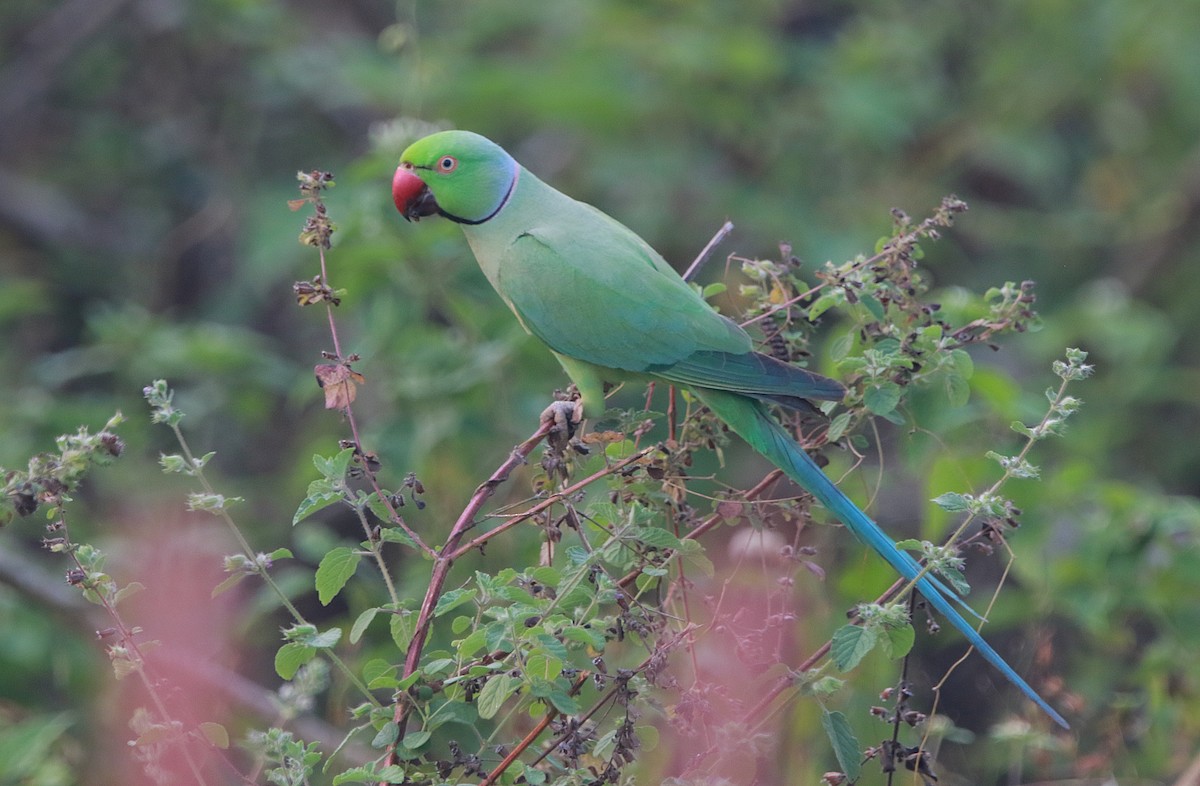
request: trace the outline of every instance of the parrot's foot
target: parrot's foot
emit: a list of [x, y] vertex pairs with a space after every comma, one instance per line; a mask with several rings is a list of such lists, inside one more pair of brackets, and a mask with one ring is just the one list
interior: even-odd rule
[[577, 399], [566, 401], [555, 401], [542, 412], [540, 418], [542, 423], [548, 422], [553, 424], [555, 431], [566, 435], [568, 439], [573, 436], [582, 420], [583, 412], [582, 401]]

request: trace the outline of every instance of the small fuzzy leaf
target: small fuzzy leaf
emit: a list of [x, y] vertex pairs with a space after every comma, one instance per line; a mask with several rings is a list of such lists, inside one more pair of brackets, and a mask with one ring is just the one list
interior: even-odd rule
[[947, 511], [952, 512], [964, 512], [969, 510], [969, 502], [965, 496], [961, 494], [948, 492], [930, 500], [935, 504]]
[[470, 602], [477, 596], [477, 590], [473, 588], [461, 588], [445, 592], [439, 599], [434, 611], [434, 616], [441, 616], [457, 607]]
[[894, 660], [904, 657], [911, 649], [915, 641], [915, 630], [910, 624], [896, 627], [890, 626], [884, 626], [882, 643], [887, 656]]
[[876, 631], [870, 628], [853, 625], [846, 625], [836, 630], [832, 638], [831, 645], [831, 656], [836, 667], [843, 672], [853, 669], [876, 645], [878, 638]]
[[871, 412], [877, 415], [886, 415], [892, 412], [899, 403], [902, 392], [899, 386], [891, 382], [869, 387], [865, 390], [863, 398], [864, 403]]
[[348, 641], [352, 644], [356, 644], [379, 611], [378, 607], [373, 607], [365, 610], [357, 617], [351, 628]]
[[520, 684], [518, 680], [506, 674], [499, 674], [488, 680], [477, 697], [476, 702], [480, 717], [485, 720], [494, 717], [502, 707], [504, 703], [513, 693]]
[[276, 673], [284, 680], [291, 680], [300, 667], [315, 657], [317, 650], [313, 647], [293, 642], [285, 644], [277, 651], [274, 664]]
[[360, 553], [348, 547], [336, 547], [327, 553], [321, 561], [315, 575], [315, 585], [321, 605], [327, 605], [340, 592], [347, 582], [354, 574], [361, 559]]
[[861, 770], [861, 759], [862, 755], [859, 743], [848, 721], [843, 713], [835, 711], [825, 711], [822, 715], [822, 724], [827, 734], [843, 772], [851, 782], [858, 780]]

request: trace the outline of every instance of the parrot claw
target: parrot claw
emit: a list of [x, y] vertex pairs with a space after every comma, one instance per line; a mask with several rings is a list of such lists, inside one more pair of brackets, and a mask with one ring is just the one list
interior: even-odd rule
[[548, 422], [553, 424], [555, 431], [566, 434], [569, 440], [582, 420], [583, 412], [582, 401], [578, 400], [571, 401], [555, 401], [542, 412], [540, 418], [543, 423]]

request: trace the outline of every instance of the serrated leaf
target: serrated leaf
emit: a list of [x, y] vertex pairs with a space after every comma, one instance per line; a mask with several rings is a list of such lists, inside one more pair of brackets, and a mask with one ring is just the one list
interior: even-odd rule
[[548, 566], [538, 566], [527, 571], [527, 576], [543, 585], [553, 588], [557, 588], [561, 582], [562, 578], [561, 573], [555, 568]]
[[525, 672], [531, 677], [551, 681], [557, 678], [562, 672], [563, 664], [560, 659], [541, 649], [536, 649], [526, 659]]
[[943, 509], [950, 512], [964, 512], [969, 510], [969, 502], [965, 496], [961, 494], [951, 492], [947, 492], [932, 499], [931, 501]]
[[915, 631], [911, 624], [896, 627], [890, 626], [884, 626], [882, 643], [887, 656], [894, 660], [904, 657], [911, 649], [915, 641]]
[[396, 669], [396, 666], [381, 658], [373, 658], [365, 663], [362, 667], [361, 672], [364, 682], [368, 683], [368, 687], [372, 687], [371, 683], [385, 676], [390, 677], [394, 683], [393, 673]]
[[827, 433], [827, 440], [830, 442], [835, 442], [841, 439], [851, 422], [851, 413], [847, 411], [839, 414], [831, 421]]
[[874, 296], [867, 294], [859, 296], [859, 301], [871, 314], [877, 321], [883, 321], [885, 314], [884, 307]]
[[229, 738], [228, 731], [220, 724], [212, 722], [203, 722], [198, 725], [200, 731], [210, 744], [219, 749], [224, 750], [229, 748]]
[[487, 643], [487, 633], [485, 628], [478, 628], [457, 643], [457, 651], [460, 657], [466, 658], [470, 657], [484, 648]]
[[878, 635], [874, 629], [852, 625], [846, 625], [836, 630], [832, 638], [830, 654], [835, 666], [843, 672], [853, 669], [875, 646], [878, 640]]
[[118, 590], [113, 597], [113, 603], [118, 604], [125, 599], [139, 593], [145, 589], [146, 586], [137, 581], [133, 581]]
[[318, 455], [313, 455], [313, 464], [320, 474], [329, 481], [338, 482], [343, 480], [354, 454], [354, 448], [345, 448], [333, 456], [325, 457]]
[[829, 351], [831, 359], [836, 363], [845, 359], [850, 353], [853, 348], [855, 340], [855, 333], [853, 331], [842, 334], [830, 342]]
[[637, 541], [645, 545], [651, 546], [662, 549], [674, 549], [678, 547], [679, 543], [679, 538], [672, 533], [664, 529], [656, 527], [644, 527], [636, 529], [634, 536]]
[[380, 610], [377, 606], [365, 610], [359, 614], [351, 628], [349, 636], [349, 643], [356, 644]]
[[[332, 490], [314, 491], [310, 487], [309, 495], [303, 500], [293, 516], [293, 526], [314, 513], [342, 499], [341, 493]], [[315, 485], [321, 481], [314, 481]]]
[[947, 581], [958, 595], [964, 596], [970, 593], [970, 586], [961, 572], [955, 568], [945, 564], [936, 565], [936, 574]]
[[348, 547], [336, 547], [327, 553], [322, 559], [316, 572], [315, 583], [321, 605], [327, 605], [340, 592], [347, 582], [354, 574], [361, 559], [361, 554], [355, 550]]
[[825, 711], [822, 715], [822, 724], [832, 745], [836, 757], [843, 772], [851, 783], [859, 778], [861, 771], [861, 759], [862, 755], [859, 743], [845, 715], [836, 711]]
[[499, 674], [488, 680], [476, 698], [476, 702], [480, 717], [485, 720], [494, 717], [502, 707], [504, 703], [513, 693], [521, 682], [507, 674]]
[[883, 416], [891, 413], [899, 403], [902, 391], [899, 386], [891, 382], [887, 382], [869, 387], [864, 392], [863, 401], [867, 408], [874, 414]]
[[585, 644], [597, 650], [603, 649], [606, 642], [604, 636], [585, 626], [573, 626], [566, 627], [562, 632], [564, 639]]
[[477, 590], [473, 588], [460, 588], [445, 592], [439, 599], [434, 611], [434, 617], [441, 616], [457, 607], [470, 602], [477, 596]]
[[817, 299], [808, 309], [807, 318], [811, 321], [815, 321], [824, 313], [832, 307], [838, 304], [840, 297], [832, 294], [824, 294]]
[[372, 741], [371, 746], [377, 749], [382, 749], [396, 742], [399, 737], [399, 726], [393, 721], [388, 721], [378, 732]]
[[293, 642], [289, 642], [280, 647], [275, 656], [274, 663], [276, 673], [284, 680], [291, 680], [299, 668], [314, 657], [317, 651], [314, 647]]
[[[373, 767], [357, 767], [343, 771], [334, 777], [332, 782], [333, 786], [339, 786], [346, 783], [362, 783], [370, 781], [376, 781], [377, 777]], [[400, 774], [403, 775], [402, 769]]]
[[1037, 435], [1033, 429], [1020, 421], [1014, 421], [1010, 424], [1010, 428], [1014, 431], [1028, 438], [1033, 439], [1037, 437]]
[[210, 597], [214, 598], [235, 586], [250, 575], [239, 570], [226, 578], [215, 587], [212, 591]]
[[413, 615], [405, 610], [392, 613], [389, 622], [389, 629], [393, 641], [400, 650], [406, 651], [413, 638], [415, 622]]
[[563, 715], [574, 715], [579, 713], [581, 709], [579, 702], [565, 691], [560, 689], [555, 689], [550, 691], [547, 697], [553, 706]]
[[309, 638], [306, 644], [319, 649], [328, 649], [334, 647], [340, 640], [342, 636], [342, 630], [336, 626], [325, 631], [319, 633]]
[[410, 751], [415, 751], [419, 749], [427, 743], [431, 737], [431, 732], [424, 730], [407, 733], [401, 742], [401, 745]]
[[412, 547], [416, 546], [415, 542], [405, 531], [398, 527], [382, 527], [379, 532], [381, 542], [397, 543]]
[[[715, 567], [712, 561], [701, 551], [694, 551], [689, 553], [683, 553], [682, 558], [686, 565], [697, 569], [707, 578], [712, 578], [715, 574]], [[695, 543], [694, 540], [682, 541], [685, 543]]]
[[970, 385], [966, 378], [956, 373], [953, 373], [946, 376], [944, 386], [950, 406], [956, 408], [965, 406], [970, 401]]

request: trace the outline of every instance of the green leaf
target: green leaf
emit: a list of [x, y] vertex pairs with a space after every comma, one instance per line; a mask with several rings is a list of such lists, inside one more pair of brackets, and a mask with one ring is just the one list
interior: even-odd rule
[[348, 547], [336, 547], [327, 553], [321, 561], [316, 573], [315, 584], [321, 604], [326, 606], [340, 592], [347, 582], [354, 574], [361, 559], [361, 554], [357, 551]]
[[973, 360], [969, 353], [962, 349], [953, 349], [950, 354], [951, 359], [955, 372], [965, 380], [969, 379], [973, 376], [974, 370]]
[[379, 533], [381, 542], [397, 543], [412, 547], [416, 547], [416, 542], [403, 530], [398, 527], [389, 527], [385, 526], [380, 529]]
[[519, 680], [507, 674], [498, 674], [487, 681], [477, 697], [476, 702], [480, 717], [485, 720], [494, 717], [500, 710], [505, 702], [513, 693], [520, 684]]
[[317, 652], [316, 648], [307, 645], [294, 642], [289, 642], [280, 647], [276, 654], [274, 663], [276, 672], [282, 679], [289, 680], [293, 678], [298, 668], [314, 658]]
[[393, 721], [388, 721], [379, 731], [372, 741], [371, 746], [377, 749], [382, 749], [396, 742], [399, 737], [399, 726]]
[[118, 604], [126, 598], [137, 594], [145, 589], [146, 586], [136, 581], [132, 581], [117, 591], [113, 598], [113, 603]]
[[314, 491], [313, 486], [319, 484], [324, 485], [322, 481], [315, 481], [310, 485], [308, 496], [303, 500], [293, 516], [293, 526], [314, 513], [342, 499], [342, 495], [339, 491], [327, 490], [320, 490]]
[[867, 294], [860, 295], [859, 301], [871, 314], [877, 321], [883, 321], [885, 314], [884, 307], [874, 296]]
[[328, 649], [334, 647], [340, 641], [342, 634], [342, 629], [335, 627], [313, 636], [305, 643], [308, 645], [320, 649]]
[[561, 713], [565, 715], [573, 715], [578, 714], [581, 710], [581, 706], [577, 700], [564, 690], [560, 689], [555, 689], [550, 691], [547, 697], [553, 706]]
[[662, 549], [676, 549], [679, 545], [679, 538], [672, 533], [664, 529], [656, 527], [643, 527], [633, 531], [635, 539], [640, 543]]
[[863, 401], [867, 408], [874, 414], [883, 416], [891, 413], [896, 407], [901, 399], [902, 391], [899, 386], [891, 382], [886, 382], [881, 384], [869, 387], [864, 391]]
[[969, 384], [966, 378], [956, 373], [953, 373], [946, 376], [944, 384], [945, 389], [950, 406], [956, 408], [965, 406], [969, 402], [971, 389]]
[[328, 458], [318, 455], [313, 455], [313, 464], [323, 477], [331, 482], [340, 483], [344, 478], [354, 454], [354, 448], [347, 448]]
[[198, 725], [200, 731], [210, 744], [219, 749], [223, 750], [228, 749], [230, 744], [228, 731], [220, 724], [212, 722], [203, 722]]
[[847, 411], [839, 414], [830, 423], [827, 433], [827, 440], [830, 442], [836, 442], [842, 437], [849, 426], [851, 422], [851, 413]]
[[557, 588], [562, 580], [561, 572], [551, 566], [541, 566], [530, 569], [526, 572], [527, 576], [543, 585], [553, 588]]
[[210, 597], [214, 598], [235, 586], [250, 575], [239, 570], [229, 576], [217, 585], [212, 591]]
[[843, 672], [853, 669], [876, 645], [878, 636], [874, 629], [853, 625], [845, 625], [834, 633], [831, 642], [831, 657], [836, 667]]
[[376, 606], [365, 610], [359, 614], [352, 626], [349, 636], [349, 641], [352, 645], [357, 643], [380, 609]]
[[901, 626], [885, 626], [883, 630], [884, 635], [882, 641], [884, 650], [888, 657], [894, 660], [904, 657], [911, 649], [915, 641], [915, 631], [911, 624]]
[[969, 510], [969, 501], [964, 495], [952, 492], [948, 492], [930, 500], [935, 504], [947, 511], [952, 512], [964, 512]]
[[824, 313], [832, 307], [838, 304], [842, 298], [838, 295], [830, 294], [825, 294], [821, 296], [809, 307], [807, 317], [811, 321], [815, 321]]
[[723, 293], [727, 290], [727, 285], [721, 282], [715, 282], [703, 287], [702, 296], [706, 300]]
[[542, 649], [536, 649], [527, 657], [525, 671], [531, 677], [551, 681], [555, 679], [562, 673], [563, 665], [561, 660]]
[[856, 336], [855, 331], [850, 331], [839, 336], [830, 342], [829, 349], [830, 357], [835, 363], [841, 361], [847, 357], [853, 348]]
[[844, 714], [836, 711], [825, 711], [822, 715], [822, 724], [832, 745], [836, 757], [843, 772], [852, 783], [859, 778], [861, 771], [861, 752], [859, 743], [852, 730]]
[[392, 613], [389, 623], [390, 631], [393, 641], [400, 650], [407, 650], [415, 631], [415, 622], [414, 615], [407, 610], [400, 610]]
[[425, 745], [432, 736], [430, 731], [423, 730], [407, 733], [401, 742], [402, 746], [410, 751], [416, 751]]
[[461, 588], [445, 592], [439, 599], [434, 611], [434, 617], [441, 616], [457, 607], [470, 602], [477, 596], [477, 590], [473, 588]]
[[397, 666], [381, 658], [373, 658], [362, 666], [362, 679], [372, 689], [388, 687], [392, 687], [396, 684], [395, 673]]
[[268, 558], [272, 561], [276, 561], [282, 559], [289, 559], [294, 558], [292, 551], [285, 547], [281, 547], [268, 554]]

